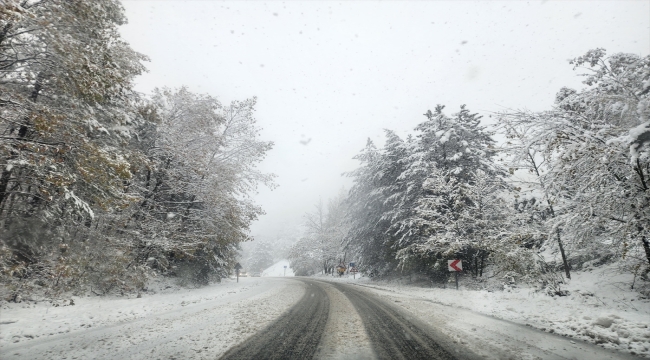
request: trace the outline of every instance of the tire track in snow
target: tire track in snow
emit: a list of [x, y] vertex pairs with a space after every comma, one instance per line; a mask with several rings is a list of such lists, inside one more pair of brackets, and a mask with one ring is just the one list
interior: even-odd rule
[[425, 324], [420, 322], [377, 297], [339, 283], [330, 283], [336, 288], [343, 292], [352, 303], [362, 319], [376, 356], [380, 359], [442, 359], [446, 360], [465, 359], [474, 359], [475, 355], [465, 350], [452, 347], [447, 338]]
[[227, 360], [244, 359], [311, 359], [315, 355], [324, 333], [329, 314], [330, 302], [328, 295], [316, 281], [300, 280], [306, 284], [306, 293], [297, 304], [272, 324], [239, 345], [229, 350], [222, 358]]
[[[348, 358], [409, 359], [435, 359], [452, 360], [477, 358], [474, 354], [463, 348], [453, 347], [452, 341], [429, 326], [421, 322], [374, 295], [348, 286], [332, 282], [303, 279], [295, 279], [304, 283], [307, 289], [302, 299], [280, 318], [266, 328], [224, 354], [222, 358], [226, 360], [253, 359], [327, 359], [342, 355]], [[367, 336], [360, 336], [351, 343], [358, 342], [358, 352], [351, 351], [349, 339], [338, 339], [339, 335], [350, 335], [360, 331], [365, 332]], [[350, 323], [353, 318], [360, 318], [362, 324]], [[362, 329], [347, 329], [342, 326], [356, 326]]]

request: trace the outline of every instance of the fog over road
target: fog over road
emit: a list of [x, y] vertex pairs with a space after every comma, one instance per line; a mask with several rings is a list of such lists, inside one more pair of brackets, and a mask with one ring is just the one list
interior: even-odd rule
[[[2, 359], [316, 359], [323, 360], [346, 359], [626, 359], [634, 357], [460, 308], [436, 304], [429, 299], [397, 292], [369, 282], [357, 283], [350, 279], [328, 278], [242, 278], [239, 283], [232, 281], [196, 289], [180, 289], [128, 299], [77, 298], [75, 306], [26, 308], [3, 316], [0, 332], [0, 352]], [[437, 289], [430, 289], [430, 295], [435, 296]], [[30, 323], [39, 325], [29, 329]]]

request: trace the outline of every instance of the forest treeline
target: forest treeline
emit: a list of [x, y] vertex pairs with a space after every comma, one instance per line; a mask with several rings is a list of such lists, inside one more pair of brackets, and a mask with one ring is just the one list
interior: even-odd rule
[[[255, 166], [274, 145], [261, 139], [254, 116], [255, 98], [223, 104], [210, 95], [192, 93], [186, 89], [158, 89], [146, 95], [133, 91], [133, 79], [144, 72], [147, 57], [134, 51], [120, 36], [118, 27], [127, 21], [118, 0], [69, 1], [63, 0], [32, 1], [0, 0], [0, 298], [16, 301], [25, 294], [38, 292], [50, 297], [67, 291], [112, 294], [142, 290], [151, 276], [169, 276], [200, 285], [227, 275], [237, 255], [238, 244], [249, 239], [248, 228], [263, 211], [249, 197], [258, 185], [273, 186], [273, 175], [260, 173]], [[492, 114], [489, 122], [464, 107], [450, 112], [440, 105], [427, 112], [412, 134], [403, 139], [389, 129], [381, 147], [369, 141], [356, 158], [361, 165], [347, 174], [355, 185], [306, 216], [305, 233], [289, 251], [296, 274], [330, 272], [340, 262], [354, 261], [366, 275], [420, 274], [442, 283], [448, 280], [447, 260], [461, 258], [465, 271], [478, 279], [488, 276], [536, 283], [551, 293], [561, 293], [559, 272], [570, 278], [572, 270], [612, 263], [635, 276], [631, 285], [648, 290], [650, 262], [650, 99], [650, 56], [620, 53], [608, 56], [603, 49], [594, 49], [570, 62], [584, 77], [584, 89], [561, 88], [547, 111], [508, 111]], [[270, 261], [260, 255], [253, 267], [262, 269]]]
[[604, 49], [595, 49], [569, 62], [584, 78], [585, 89], [561, 88], [556, 95], [554, 106], [544, 111], [514, 110], [491, 114], [487, 122], [464, 105], [450, 115], [441, 104], [425, 114], [422, 122], [405, 139], [386, 129], [384, 145], [378, 148], [370, 139], [356, 158], [361, 166], [347, 174], [355, 182], [350, 191], [331, 200], [327, 212], [320, 203], [315, 212], [307, 215], [304, 236], [292, 247], [291, 260], [295, 271], [300, 274], [328, 273], [340, 262], [355, 261], [362, 271], [372, 276], [395, 274], [422, 274], [434, 281], [445, 283], [449, 277], [447, 260], [462, 259], [464, 272], [480, 280], [487, 275], [510, 281], [526, 281], [540, 286], [552, 294], [561, 294], [562, 275], [569, 279], [573, 270], [617, 262], [621, 271], [634, 273], [632, 285], [648, 289], [650, 262], [650, 56], [621, 53], [607, 56]]
[[255, 167], [273, 144], [260, 140], [254, 114], [255, 98], [223, 105], [213, 96], [192, 93], [186, 89], [159, 89], [146, 96], [133, 91], [133, 79], [145, 71], [143, 63], [147, 58], [133, 50], [120, 36], [117, 28], [126, 22], [122, 5], [116, 0], [69, 1], [63, 0], [35, 1], [1, 0], [0, 5], [0, 286], [3, 298], [15, 301], [24, 294], [37, 291], [48, 296], [70, 291], [102, 294], [138, 291], [145, 287], [147, 277], [157, 275], [174, 276], [187, 282], [202, 283], [225, 276], [233, 265], [239, 243], [249, 239], [248, 227], [263, 212], [248, 196], [260, 184], [273, 185], [273, 175], [261, 174]]

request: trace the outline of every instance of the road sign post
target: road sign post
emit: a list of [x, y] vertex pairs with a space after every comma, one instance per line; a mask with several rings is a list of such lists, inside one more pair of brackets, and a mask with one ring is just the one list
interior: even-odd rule
[[356, 274], [358, 271], [356, 267], [356, 263], [354, 262], [350, 262], [349, 265], [349, 272], [353, 273], [353, 279], [357, 278], [356, 277]]
[[456, 288], [458, 291], [458, 273], [462, 271], [462, 261], [458, 259], [454, 259], [456, 260], [448, 260], [448, 270], [452, 272], [455, 272], [455, 278]]

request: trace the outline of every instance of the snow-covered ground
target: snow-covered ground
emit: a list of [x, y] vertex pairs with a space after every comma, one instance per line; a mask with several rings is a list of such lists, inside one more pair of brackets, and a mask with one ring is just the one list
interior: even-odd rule
[[213, 359], [270, 323], [296, 303], [304, 293], [304, 289], [298, 282], [281, 279], [241, 278], [239, 283], [229, 280], [199, 289], [181, 289], [173, 286], [154, 293], [144, 293], [141, 298], [75, 297], [60, 304], [23, 302], [18, 304], [12, 303], [2, 303], [0, 310], [0, 351], [3, 359], [19, 358], [26, 359], [146, 358], [153, 357], [188, 359]]
[[[0, 353], [3, 359], [22, 358], [36, 359], [65, 358], [171, 358], [214, 359], [266, 326], [298, 302], [305, 292], [304, 283], [278, 277], [240, 278], [240, 283], [229, 280], [199, 289], [183, 289], [163, 283], [154, 284], [140, 297], [76, 297], [55, 303], [24, 301], [20, 303], [0, 303]], [[401, 282], [379, 282], [364, 278], [320, 276], [317, 279], [354, 284], [406, 310], [422, 321], [430, 324], [458, 343], [488, 358], [545, 359], [567, 358], [614, 359], [626, 353], [650, 358], [650, 302], [629, 289], [629, 279], [623, 276], [612, 276], [612, 269], [602, 268], [592, 271], [576, 272], [567, 287], [571, 295], [563, 297], [550, 297], [526, 288], [511, 288], [506, 291], [471, 290], [464, 288], [462, 280], [460, 290], [423, 287]], [[339, 354], [361, 349], [364, 355], [370, 351], [360, 346], [367, 342], [362, 323], [344, 294], [330, 289], [330, 317], [323, 346], [337, 351], [322, 353], [323, 358], [333, 359]], [[270, 275], [285, 268], [280, 261], [272, 267]], [[604, 351], [581, 340], [615, 351], [615, 353]], [[287, 276], [294, 275], [287, 268]]]
[[[374, 291], [381, 296], [389, 298], [398, 305], [423, 317], [429, 317], [431, 321], [441, 321], [440, 314], [445, 314], [445, 321], [456, 322], [460, 320], [467, 323], [469, 329], [489, 322], [489, 318], [475, 317], [472, 313], [480, 313], [494, 318], [507, 320], [515, 324], [526, 326], [599, 345], [605, 348], [650, 358], [650, 300], [630, 289], [631, 279], [628, 275], [617, 275], [612, 267], [604, 267], [581, 272], [573, 272], [571, 281], [563, 288], [569, 290], [570, 296], [551, 297], [527, 288], [510, 288], [504, 291], [470, 290], [463, 288], [462, 280], [460, 290], [456, 290], [453, 285], [446, 289], [421, 287], [402, 282], [371, 281], [367, 278], [353, 280], [352, 277], [324, 277], [329, 280], [356, 283]], [[454, 326], [440, 327], [454, 335]], [[520, 331], [521, 327], [514, 326], [509, 334]], [[501, 325], [499, 331], [509, 332]]]
[[282, 260], [265, 269], [262, 273], [262, 277], [272, 277], [295, 276], [293, 271], [290, 267], [289, 260]]

